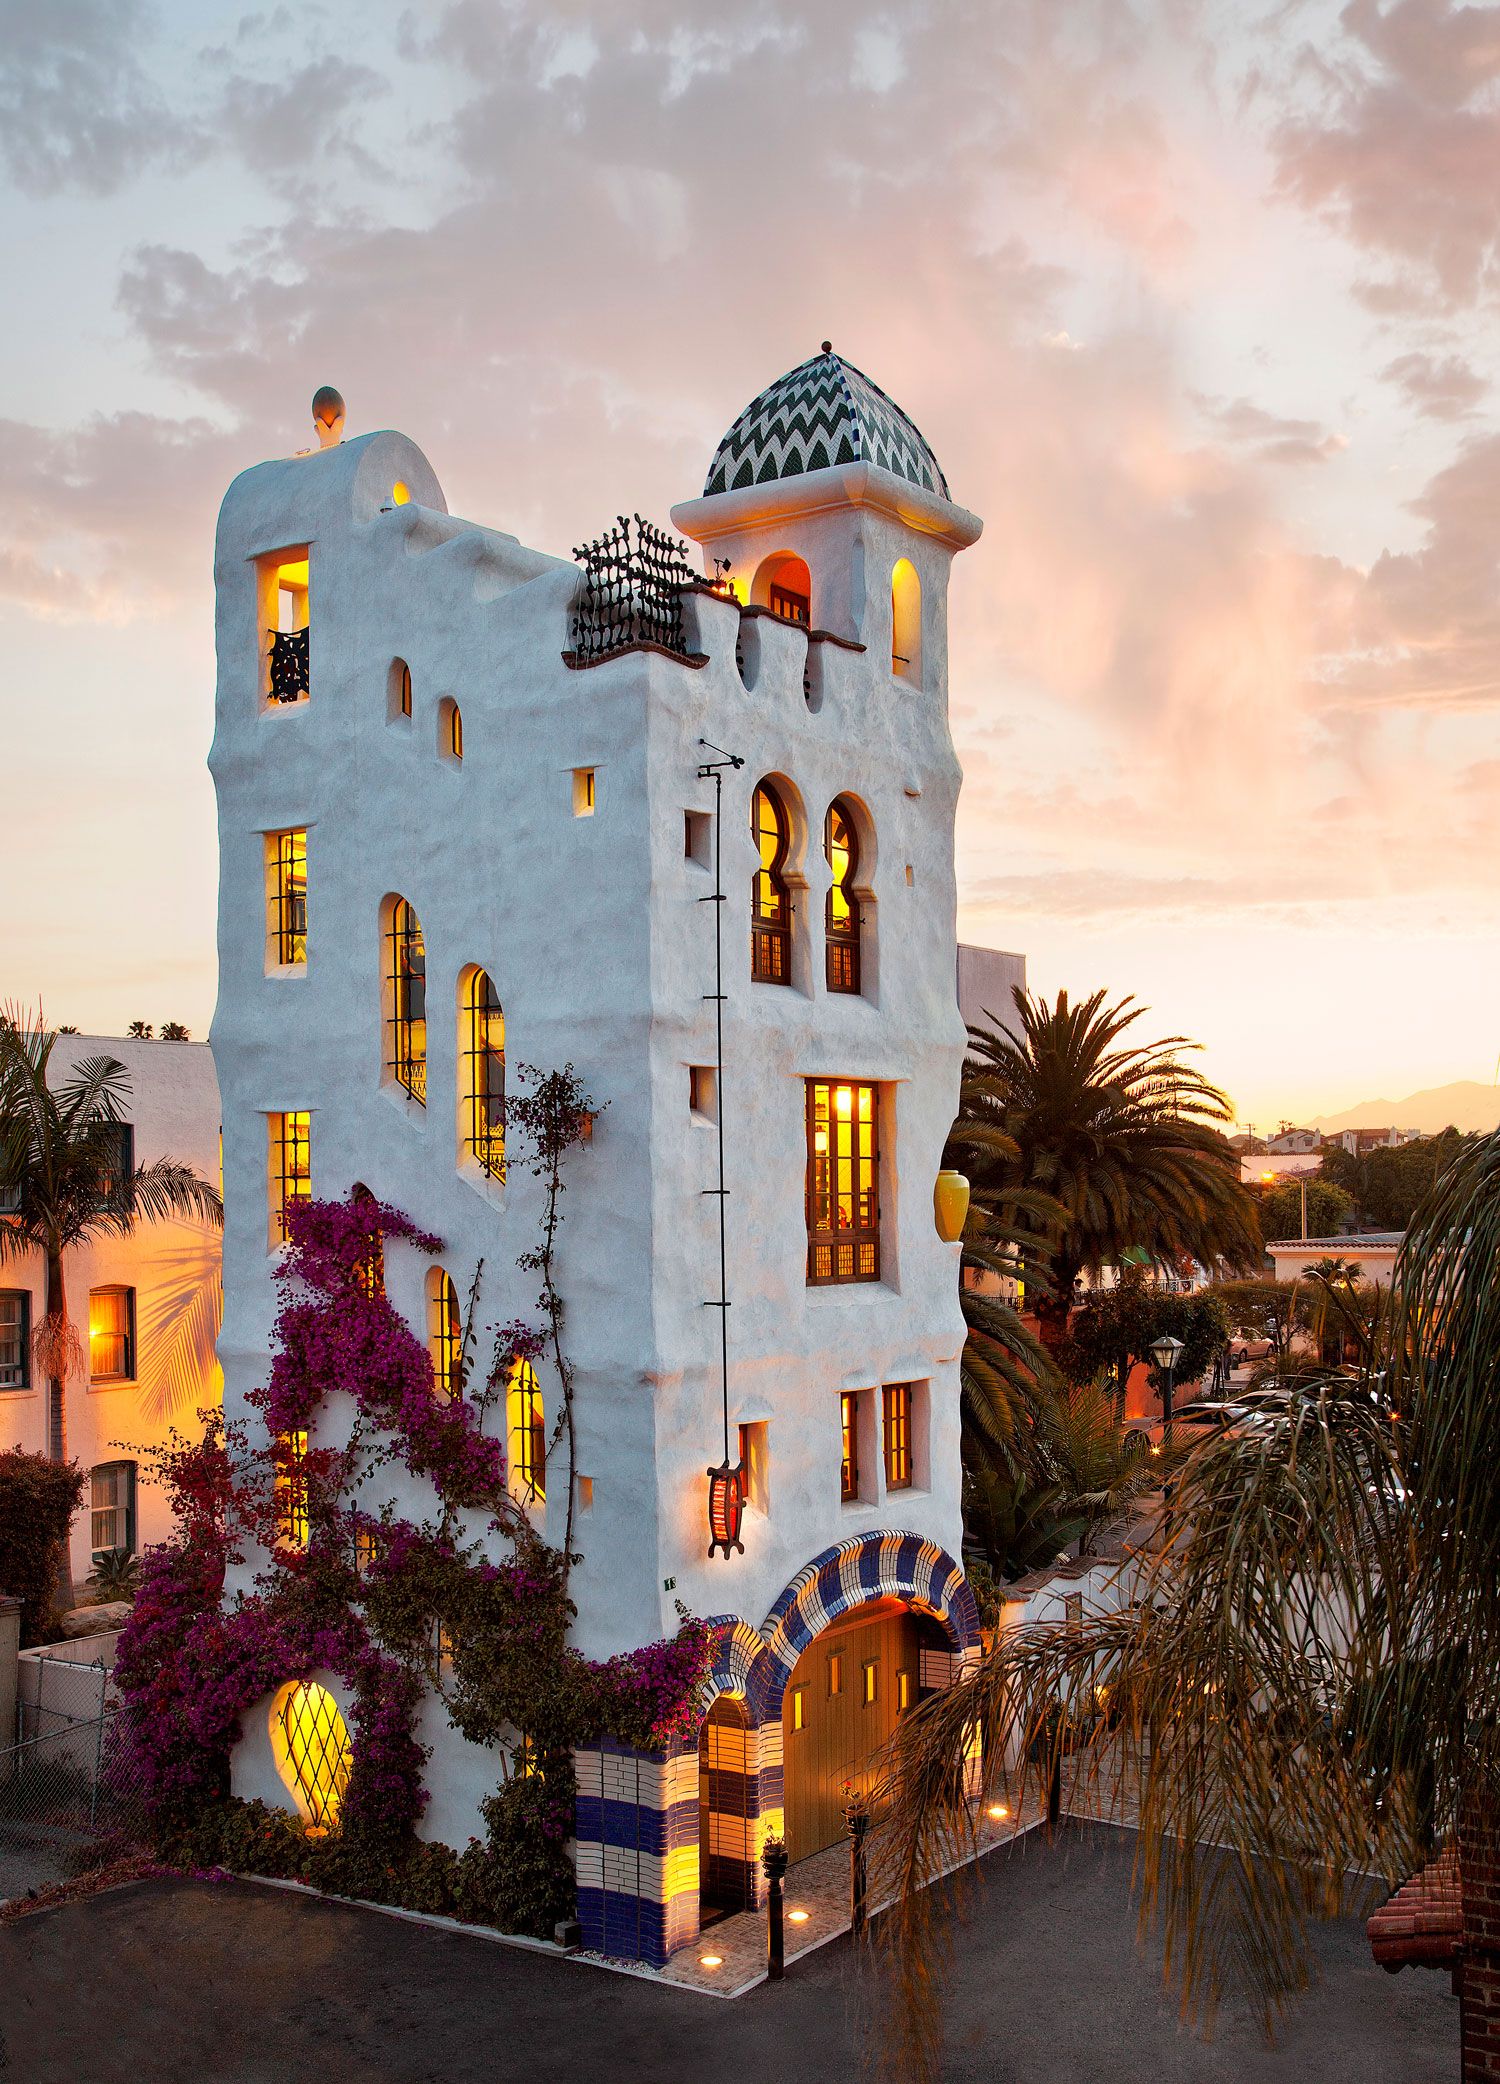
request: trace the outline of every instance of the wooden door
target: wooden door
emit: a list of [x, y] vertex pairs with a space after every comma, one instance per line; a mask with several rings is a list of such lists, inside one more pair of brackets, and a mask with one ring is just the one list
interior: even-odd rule
[[747, 1765], [748, 1725], [743, 1701], [720, 1695], [711, 1708], [700, 1737], [700, 1875], [700, 1906], [705, 1918], [755, 1907], [755, 1879]]
[[887, 1610], [876, 1617], [833, 1626], [807, 1647], [788, 1680], [783, 1702], [784, 1795], [786, 1844], [794, 1862], [845, 1838], [843, 1810], [851, 1786], [868, 1793], [876, 1776], [871, 1763], [892, 1732], [903, 1706], [916, 1703], [919, 1678], [918, 1623], [908, 1612]]

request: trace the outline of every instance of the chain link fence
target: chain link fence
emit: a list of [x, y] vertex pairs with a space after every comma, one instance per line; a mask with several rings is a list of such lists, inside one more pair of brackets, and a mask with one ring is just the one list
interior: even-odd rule
[[127, 1739], [128, 1715], [114, 1703], [105, 1668], [48, 1659], [33, 1699], [20, 1703], [18, 1741], [0, 1750], [0, 1902], [70, 1878], [144, 1844], [144, 1811], [140, 1770]]

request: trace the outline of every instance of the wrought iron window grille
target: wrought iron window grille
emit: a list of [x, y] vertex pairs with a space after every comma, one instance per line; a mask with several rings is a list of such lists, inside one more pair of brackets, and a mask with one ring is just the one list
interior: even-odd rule
[[684, 659], [697, 657], [688, 647], [683, 628], [682, 597], [684, 590], [703, 583], [687, 561], [683, 544], [638, 515], [617, 517], [616, 526], [572, 553], [584, 569], [585, 582], [573, 615], [571, 660], [576, 664], [588, 664], [649, 644]]
[[269, 700], [282, 704], [296, 702], [309, 694], [309, 628], [291, 631], [271, 630]]

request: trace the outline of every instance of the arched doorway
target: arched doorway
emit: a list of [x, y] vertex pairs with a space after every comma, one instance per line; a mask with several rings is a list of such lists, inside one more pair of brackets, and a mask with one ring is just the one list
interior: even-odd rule
[[699, 1888], [701, 1924], [710, 1924], [720, 1917], [755, 1907], [757, 1892], [753, 1813], [754, 1778], [749, 1755], [751, 1736], [745, 1700], [735, 1695], [721, 1694], [710, 1708], [699, 1739]]
[[818, 1634], [799, 1656], [785, 1686], [782, 1703], [783, 1775], [786, 1848], [794, 1863], [845, 1838], [844, 1807], [851, 1789], [869, 1793], [878, 1777], [874, 1763], [901, 1716], [922, 1694], [922, 1650], [946, 1652], [950, 1647], [941, 1625], [895, 1598], [882, 1598], [856, 1607]]

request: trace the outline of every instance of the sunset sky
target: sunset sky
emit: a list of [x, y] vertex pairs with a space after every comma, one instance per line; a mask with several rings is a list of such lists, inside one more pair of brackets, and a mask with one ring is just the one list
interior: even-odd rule
[[0, 993], [92, 1030], [178, 1017], [204, 1035], [215, 996], [211, 541], [218, 498], [239, 468], [307, 443], [312, 389], [337, 383], [354, 433], [396, 425], [428, 451], [453, 508], [562, 555], [625, 509], [656, 517], [698, 490], [717, 438], [749, 397], [828, 338], [908, 409], [986, 533], [954, 568], [952, 726], [967, 776], [958, 832], [962, 934], [1027, 953], [1036, 987], [1137, 993], [1156, 1028], [1202, 1039], [1206, 1066], [1257, 1124], [1461, 1078], [1491, 1080], [1500, 1048], [1500, 599], [1499, 595], [1500, 9], [1421, 0], [1327, 6], [1061, 0], [718, 0], [363, 0], [247, 12], [209, 0], [0, 0], [0, 220], [8, 314], [0, 346], [0, 612], [4, 628], [6, 907]]

